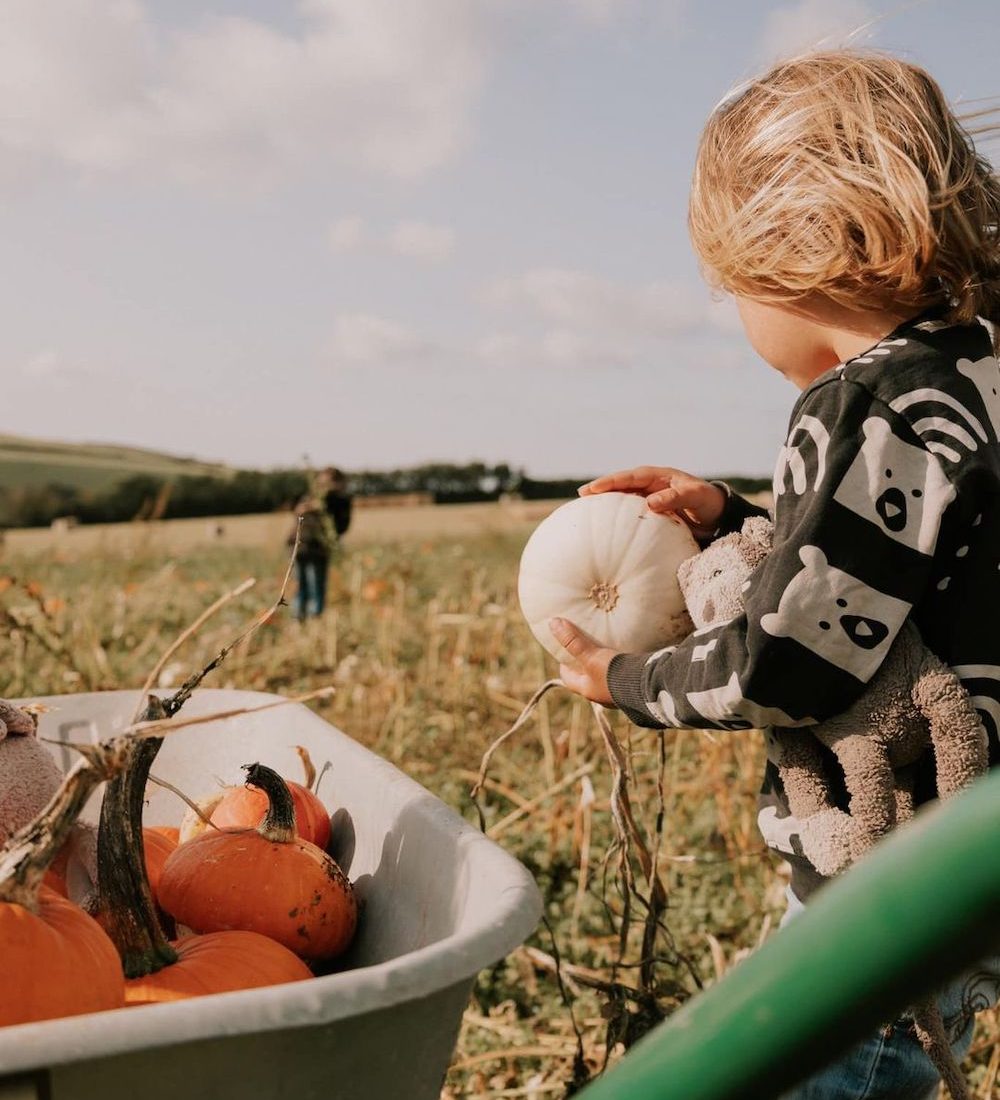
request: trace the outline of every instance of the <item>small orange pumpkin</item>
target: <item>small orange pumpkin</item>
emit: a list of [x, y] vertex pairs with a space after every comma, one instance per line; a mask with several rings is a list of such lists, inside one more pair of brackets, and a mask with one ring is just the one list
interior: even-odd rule
[[159, 834], [172, 842], [175, 847], [180, 843], [180, 829], [176, 826], [156, 825], [158, 826], [150, 826], [146, 827], [147, 830]]
[[0, 901], [0, 948], [3, 952], [4, 985], [10, 995], [0, 998], [0, 1027], [118, 1008], [124, 1000], [124, 983], [121, 965], [114, 945], [97, 922], [77, 906], [48, 887], [42, 886], [38, 891], [33, 910], [23, 903]]
[[[210, 821], [221, 829], [244, 828], [256, 828], [266, 814], [268, 807], [268, 795], [256, 787], [240, 786], [229, 788], [211, 814]], [[285, 780], [294, 804], [295, 829], [298, 835], [325, 850], [330, 838], [330, 816], [323, 802], [307, 788], [295, 782]]]
[[351, 942], [357, 923], [357, 905], [353, 889], [335, 862], [320, 848], [295, 834], [294, 802], [286, 784], [278, 774], [259, 763], [247, 766], [247, 783], [266, 792], [269, 802], [266, 816], [256, 830], [208, 831], [177, 848], [165, 862], [159, 885], [159, 904], [177, 921], [199, 933], [241, 928], [269, 936], [306, 959], [326, 959], [341, 954]]
[[[161, 871], [175, 844], [155, 830], [140, 828], [143, 794], [149, 770], [163, 739], [151, 737], [129, 746], [126, 768], [106, 789], [98, 837], [98, 912], [122, 961], [126, 977], [123, 997], [130, 1006], [302, 980], [312, 976], [307, 966], [292, 951], [262, 936], [243, 932], [224, 932], [208, 937], [188, 936], [171, 945], [166, 938], [154, 903], [150, 880], [159, 861]], [[145, 714], [146, 718], [162, 718], [163, 707], [151, 696]]]
[[228, 931], [205, 935], [190, 935], [172, 943], [176, 961], [151, 974], [133, 978], [125, 982], [125, 1000], [128, 1005], [159, 1003], [224, 992], [261, 987], [308, 979], [313, 976], [307, 965], [295, 954], [268, 937], [249, 931]]
[[143, 828], [143, 847], [146, 872], [153, 900], [157, 900], [157, 889], [163, 866], [166, 860], [177, 846], [177, 841], [170, 838], [158, 828]]

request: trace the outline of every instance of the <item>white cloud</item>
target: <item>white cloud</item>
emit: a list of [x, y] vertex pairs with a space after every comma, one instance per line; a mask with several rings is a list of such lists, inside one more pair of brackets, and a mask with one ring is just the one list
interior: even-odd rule
[[335, 365], [344, 364], [377, 366], [409, 361], [425, 357], [432, 349], [431, 343], [409, 328], [385, 317], [364, 313], [340, 314], [335, 320], [329, 346], [329, 353]]
[[480, 340], [474, 350], [480, 360], [492, 366], [565, 366], [617, 368], [660, 360], [664, 342], [674, 347], [696, 346], [707, 352], [710, 363], [732, 360], [719, 349], [741, 347], [742, 327], [732, 299], [714, 297], [706, 286], [661, 280], [635, 285], [623, 284], [586, 271], [541, 267], [494, 283], [482, 294], [486, 304], [509, 312], [517, 324], [508, 330], [491, 333]]
[[340, 218], [330, 224], [327, 230], [327, 240], [331, 250], [337, 253], [347, 253], [357, 251], [365, 241], [365, 225], [362, 218], [354, 216]]
[[387, 244], [390, 250], [397, 254], [424, 261], [437, 262], [446, 259], [454, 249], [455, 233], [451, 228], [420, 221], [401, 221], [388, 233]]
[[471, 110], [489, 59], [488, 18], [466, 0], [300, 0], [296, 33], [286, 33], [250, 18], [203, 17], [196, 25], [169, 32], [158, 28], [140, 0], [6, 0], [0, 12], [0, 170], [11, 161], [67, 165], [86, 172], [138, 170], [188, 179], [217, 178], [257, 183], [315, 160], [350, 164], [391, 175], [410, 176], [431, 170], [453, 156], [468, 134]]
[[327, 239], [330, 249], [336, 253], [348, 253], [361, 251], [385, 251], [396, 255], [431, 263], [441, 262], [452, 254], [455, 242], [455, 231], [450, 227], [417, 220], [406, 220], [398, 222], [390, 229], [383, 232], [371, 230], [360, 216], [338, 218], [327, 227]]
[[20, 375], [27, 379], [39, 381], [48, 381], [63, 380], [72, 376], [83, 378], [93, 378], [106, 373], [104, 369], [86, 360], [78, 358], [68, 358], [60, 352], [52, 348], [42, 348], [22, 360], [15, 368]]
[[662, 280], [629, 286], [584, 271], [554, 268], [541, 268], [528, 271], [519, 276], [498, 281], [486, 293], [486, 301], [496, 306], [518, 308], [548, 323], [559, 327], [638, 339], [662, 339], [717, 323], [708, 290], [687, 284]]
[[837, 47], [854, 40], [856, 35], [873, 17], [874, 13], [865, 0], [800, 0], [800, 2], [773, 10], [766, 16], [758, 50], [762, 58], [771, 61], [812, 49]]
[[21, 372], [26, 375], [37, 378], [42, 378], [51, 376], [59, 371], [61, 364], [58, 356], [52, 349], [44, 349], [31, 356], [21, 364]]
[[548, 329], [537, 335], [529, 335], [510, 332], [495, 332], [482, 337], [474, 346], [474, 353], [478, 359], [489, 366], [507, 369], [547, 367], [613, 368], [627, 365], [632, 359], [631, 347], [586, 333], [559, 327]]

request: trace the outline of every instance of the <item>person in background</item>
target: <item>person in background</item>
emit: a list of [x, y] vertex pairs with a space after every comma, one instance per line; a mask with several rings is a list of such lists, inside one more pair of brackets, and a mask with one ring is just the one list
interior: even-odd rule
[[330, 557], [337, 540], [321, 499], [316, 493], [302, 495], [295, 508], [295, 521], [287, 540], [289, 546], [296, 546], [295, 561], [298, 582], [294, 605], [294, 617], [301, 622], [311, 615], [320, 616], [324, 610]]
[[320, 616], [324, 610], [330, 560], [337, 548], [340, 539], [349, 529], [352, 512], [352, 500], [343, 471], [329, 466], [313, 478], [311, 491], [301, 497], [295, 508], [295, 524], [288, 538], [288, 545], [294, 545], [297, 536], [296, 564], [298, 584], [295, 602], [295, 617], [301, 622], [310, 615]]
[[338, 540], [349, 530], [352, 513], [352, 495], [348, 492], [346, 477], [339, 468], [329, 467], [322, 472], [321, 479], [324, 505], [332, 523]]

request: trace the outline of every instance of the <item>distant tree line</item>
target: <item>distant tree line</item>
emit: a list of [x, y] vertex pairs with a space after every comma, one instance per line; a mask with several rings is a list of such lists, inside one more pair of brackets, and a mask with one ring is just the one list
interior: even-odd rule
[[[133, 475], [102, 491], [57, 484], [27, 487], [0, 487], [0, 524], [7, 526], [46, 526], [56, 517], [71, 516], [84, 523], [262, 513], [290, 508], [308, 488], [308, 476], [303, 470], [241, 471], [226, 478], [188, 475], [167, 479], [146, 475]], [[438, 504], [497, 500], [503, 494], [517, 494], [526, 499], [551, 499], [574, 496], [586, 477], [563, 479], [534, 479], [504, 463], [493, 465], [477, 462], [463, 465], [436, 463], [403, 469], [353, 472], [349, 477], [349, 489], [358, 496], [427, 492]], [[727, 478], [740, 492], [751, 492], [770, 487], [767, 479]]]

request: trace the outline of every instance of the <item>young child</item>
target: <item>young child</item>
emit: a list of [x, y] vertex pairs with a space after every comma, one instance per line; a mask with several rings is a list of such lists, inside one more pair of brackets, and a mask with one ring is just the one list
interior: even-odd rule
[[[615, 653], [563, 620], [553, 620], [552, 632], [576, 660], [561, 670], [567, 685], [590, 699], [620, 707], [634, 723], [649, 727], [804, 727], [845, 710], [871, 680], [907, 617], [912, 617], [927, 644], [965, 683], [989, 731], [991, 767], [1000, 762], [1000, 375], [989, 322], [1000, 323], [1000, 183], [925, 72], [899, 59], [854, 51], [835, 51], [794, 58], [734, 92], [710, 116], [698, 152], [688, 217], [694, 246], [713, 283], [734, 295], [750, 344], [800, 390], [774, 476], [774, 549], [745, 592], [745, 614], [660, 654]], [[791, 1094], [799, 1100], [916, 1099], [936, 1095], [937, 1076], [909, 1028], [901, 1026], [882, 1032]], [[653, 511], [678, 513], [703, 542], [737, 529], [754, 508], [724, 487], [666, 467], [641, 467], [600, 478], [579, 490], [585, 495], [619, 489], [644, 495]], [[769, 763], [762, 796], [764, 838], [793, 864], [792, 905], [804, 902], [823, 880], [787, 842], [794, 829], [775, 768]], [[959, 1054], [969, 1043], [974, 1010], [996, 1000], [1000, 976], [984, 973], [952, 986], [941, 1003]], [[925, 761], [917, 800], [934, 798], [933, 761]]]

